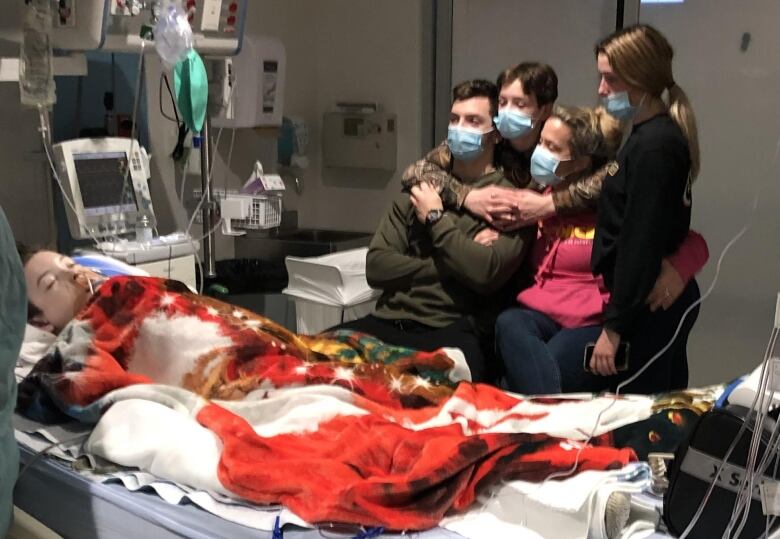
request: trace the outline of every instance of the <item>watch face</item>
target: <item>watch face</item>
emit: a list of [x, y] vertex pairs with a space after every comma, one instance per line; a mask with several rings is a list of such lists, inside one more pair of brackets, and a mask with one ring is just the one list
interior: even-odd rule
[[429, 211], [426, 217], [426, 223], [431, 224], [435, 223], [436, 222], [442, 217], [443, 213], [443, 211], [438, 209], [434, 209], [434, 210]]

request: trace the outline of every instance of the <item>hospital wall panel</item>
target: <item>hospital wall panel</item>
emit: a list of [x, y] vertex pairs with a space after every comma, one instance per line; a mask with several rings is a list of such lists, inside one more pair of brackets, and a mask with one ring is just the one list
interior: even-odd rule
[[551, 2], [544, 0], [453, 0], [453, 58], [452, 62], [453, 84], [470, 78], [479, 77], [495, 80], [501, 70], [524, 61], [538, 61], [552, 65], [559, 78], [559, 100], [560, 104], [591, 105], [596, 103], [597, 78], [594, 61], [593, 46], [599, 39], [615, 28], [615, 0], [558, 0]]

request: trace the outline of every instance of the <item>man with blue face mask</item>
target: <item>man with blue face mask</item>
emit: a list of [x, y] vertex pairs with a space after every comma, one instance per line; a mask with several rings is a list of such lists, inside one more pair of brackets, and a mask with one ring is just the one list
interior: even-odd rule
[[16, 384], [14, 369], [24, 335], [27, 307], [25, 284], [20, 261], [15, 246], [12, 234], [2, 209], [0, 209], [0, 537], [5, 537], [8, 532], [12, 513], [12, 493], [18, 470], [18, 452], [11, 423], [11, 418], [16, 402]]
[[[527, 228], [501, 235], [489, 246], [479, 244], [472, 239], [488, 225], [464, 209], [445, 210], [436, 186], [427, 183], [411, 188], [411, 194], [401, 194], [382, 221], [372, 241], [367, 258], [367, 279], [372, 286], [384, 290], [373, 315], [346, 324], [341, 327], [371, 334], [388, 343], [423, 350], [433, 350], [443, 347], [457, 347], [464, 352], [474, 382], [489, 381], [491, 366], [485, 364], [484, 344], [492, 345], [489, 339], [481, 339], [493, 326], [503, 296], [502, 290], [519, 267], [534, 233], [533, 229]], [[497, 111], [497, 89], [490, 81], [472, 80], [460, 84], [454, 89], [447, 143], [453, 157], [451, 173], [461, 182], [476, 189], [489, 186], [511, 187], [512, 183], [495, 163], [495, 146], [501, 140], [493, 121]]]

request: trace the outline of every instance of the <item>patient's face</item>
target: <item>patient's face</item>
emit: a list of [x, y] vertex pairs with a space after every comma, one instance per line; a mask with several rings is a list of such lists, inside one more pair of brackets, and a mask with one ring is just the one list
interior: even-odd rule
[[78, 265], [69, 257], [50, 251], [39, 251], [25, 264], [24, 271], [29, 301], [42, 312], [41, 319], [32, 321], [48, 331], [57, 332], [65, 326], [86, 303], [90, 295], [89, 279], [98, 279], [98, 275]]

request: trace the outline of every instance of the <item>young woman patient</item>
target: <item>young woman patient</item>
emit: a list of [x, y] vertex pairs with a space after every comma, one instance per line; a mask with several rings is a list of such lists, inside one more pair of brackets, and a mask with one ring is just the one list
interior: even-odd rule
[[[596, 223], [596, 212], [565, 216], [553, 216], [539, 223], [538, 238], [531, 256], [531, 263], [534, 276], [533, 284], [518, 294], [518, 306], [503, 312], [498, 318], [496, 328], [496, 349], [505, 367], [508, 389], [526, 394], [537, 394], [597, 390], [590, 385], [599, 378], [582, 368], [586, 345], [597, 340], [602, 328], [602, 315], [610, 296], [601, 277], [596, 277], [591, 273], [590, 262]], [[602, 109], [555, 107], [551, 117], [544, 125], [539, 143], [532, 156], [531, 173], [535, 182], [548, 186], [575, 181], [610, 162], [616, 155], [622, 136], [619, 123]], [[681, 288], [707, 262], [706, 242], [698, 234], [691, 232], [676, 254], [664, 262], [667, 274], [680, 281]], [[658, 302], [652, 293], [649, 301], [656, 308], [667, 308], [662, 296]]]
[[77, 264], [69, 257], [50, 251], [20, 251], [28, 290], [28, 323], [57, 335], [57, 340], [20, 386], [19, 411], [43, 409], [54, 402], [60, 410], [70, 414], [74, 406], [82, 408], [113, 389], [139, 383], [156, 383], [181, 387], [207, 398], [237, 400], [256, 390], [316, 384], [340, 385], [378, 402], [408, 406], [431, 404], [451, 394], [456, 381], [470, 376], [461, 352], [443, 349], [423, 352], [388, 345], [368, 335], [349, 331], [333, 331], [314, 336], [297, 335], [267, 318], [209, 297], [196, 295], [180, 282], [150, 277], [122, 276], [106, 278]]

